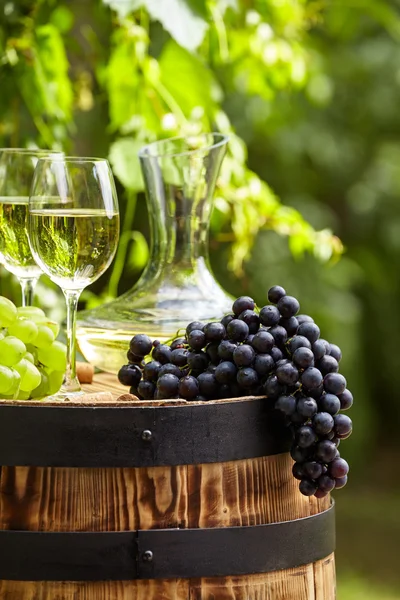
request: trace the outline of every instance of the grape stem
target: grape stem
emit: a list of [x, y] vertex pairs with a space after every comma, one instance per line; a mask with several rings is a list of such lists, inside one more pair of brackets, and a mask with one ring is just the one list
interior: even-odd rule
[[80, 392], [81, 388], [79, 381], [76, 374], [76, 318], [78, 301], [82, 290], [62, 290], [66, 299], [67, 313], [67, 362], [65, 378], [61, 391], [63, 395], [70, 393]]
[[36, 278], [19, 278], [20, 283], [22, 292], [22, 307], [29, 306], [33, 306], [34, 294], [35, 289], [38, 279]]

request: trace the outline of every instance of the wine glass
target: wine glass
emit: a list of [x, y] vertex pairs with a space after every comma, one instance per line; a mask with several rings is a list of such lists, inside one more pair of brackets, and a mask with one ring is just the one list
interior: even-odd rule
[[2, 148], [0, 152], [0, 247], [1, 261], [6, 269], [12, 273], [18, 278], [22, 291], [22, 306], [32, 305], [35, 286], [42, 272], [40, 268], [33, 259], [29, 245], [27, 231], [27, 220], [29, 193], [36, 164], [39, 158], [49, 156], [62, 156], [62, 153], [55, 153], [50, 150], [9, 148]]
[[109, 266], [115, 254], [119, 236], [119, 216], [118, 203], [113, 176], [107, 160], [95, 158], [66, 157], [58, 158], [47, 157], [39, 160], [35, 170], [29, 201], [29, 217], [28, 224], [29, 242], [33, 257], [41, 268], [62, 290], [66, 299], [67, 309], [67, 365], [65, 379], [57, 398], [62, 399], [82, 392], [76, 374], [76, 313], [79, 296], [84, 288], [99, 278]]

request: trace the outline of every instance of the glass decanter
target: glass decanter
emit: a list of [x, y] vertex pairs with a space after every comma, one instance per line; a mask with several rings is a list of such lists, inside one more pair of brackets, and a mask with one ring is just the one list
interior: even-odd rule
[[215, 184], [226, 149], [228, 138], [222, 134], [213, 133], [183, 138], [173, 138], [146, 145], [139, 154], [145, 185], [150, 223], [151, 241], [150, 259], [141, 277], [134, 287], [115, 300], [91, 310], [79, 313], [77, 335], [81, 351], [87, 360], [102, 370], [115, 373], [127, 362], [126, 355], [130, 340], [135, 333], [145, 333], [153, 339], [164, 341], [176, 335], [177, 331], [193, 320], [208, 320], [219, 319], [231, 309], [232, 297], [225, 292], [215, 280], [210, 268], [208, 257], [208, 234]]

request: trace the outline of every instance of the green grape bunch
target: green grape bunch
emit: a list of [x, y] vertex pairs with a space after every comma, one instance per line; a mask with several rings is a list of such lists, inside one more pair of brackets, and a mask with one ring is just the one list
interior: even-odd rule
[[0, 398], [18, 400], [41, 399], [58, 392], [63, 382], [66, 366], [66, 346], [57, 340], [59, 329], [58, 323], [47, 318], [44, 312], [40, 308], [29, 306], [17, 308], [11, 301], [0, 295]]

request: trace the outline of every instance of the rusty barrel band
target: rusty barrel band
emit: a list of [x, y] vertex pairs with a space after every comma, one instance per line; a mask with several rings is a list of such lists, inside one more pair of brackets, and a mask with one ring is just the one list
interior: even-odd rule
[[271, 455], [287, 452], [290, 448], [291, 434], [282, 417], [273, 407], [273, 402], [264, 397], [226, 402], [153, 407], [133, 406], [70, 406], [66, 403], [61, 406], [32, 406], [22, 404], [0, 403], [0, 466], [70, 467], [147, 467], [226, 462]]
[[335, 550], [335, 526], [334, 503], [329, 509], [316, 515], [291, 521], [253, 526], [204, 529], [184, 529], [144, 530], [125, 532], [60, 532], [0, 531], [0, 579], [26, 581], [89, 581], [218, 577], [263, 573], [296, 567], [314, 562], [330, 555]]

